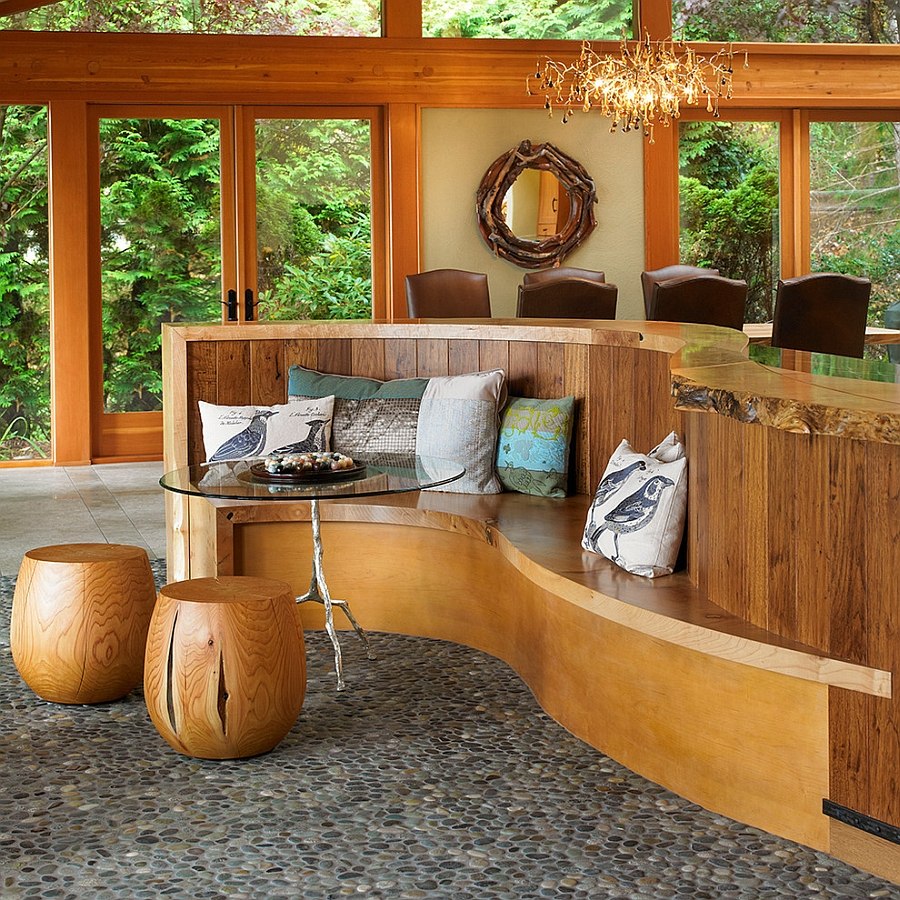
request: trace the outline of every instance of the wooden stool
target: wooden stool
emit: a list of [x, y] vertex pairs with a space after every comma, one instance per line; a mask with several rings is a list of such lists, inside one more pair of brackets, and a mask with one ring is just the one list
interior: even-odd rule
[[160, 591], [146, 645], [144, 694], [150, 717], [163, 738], [177, 751], [190, 756], [211, 759], [241, 758], [267, 752], [277, 745], [293, 726], [303, 703], [306, 686], [306, 660], [302, 625], [291, 586], [284, 582], [255, 577], [227, 576], [189, 580], [168, 584]]
[[141, 683], [146, 635], [156, 595], [155, 585], [147, 553], [139, 547], [111, 544], [63, 544], [29, 550], [24, 556], [17, 579], [13, 603], [10, 640], [13, 659], [22, 679], [42, 699], [65, 704], [86, 704], [107, 702], [124, 696]]

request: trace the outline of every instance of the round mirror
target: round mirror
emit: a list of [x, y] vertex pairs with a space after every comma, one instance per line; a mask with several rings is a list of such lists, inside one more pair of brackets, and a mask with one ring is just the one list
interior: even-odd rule
[[548, 143], [533, 146], [527, 139], [496, 160], [486, 172], [477, 192], [476, 201], [479, 229], [488, 246], [498, 255], [524, 268], [544, 268], [557, 264], [588, 236], [596, 224], [593, 207], [597, 200], [593, 181], [580, 163]]
[[503, 219], [511, 232], [519, 239], [531, 242], [537, 242], [562, 232], [568, 220], [570, 209], [569, 193], [552, 172], [545, 170], [525, 169], [516, 178], [505, 194], [502, 206]]

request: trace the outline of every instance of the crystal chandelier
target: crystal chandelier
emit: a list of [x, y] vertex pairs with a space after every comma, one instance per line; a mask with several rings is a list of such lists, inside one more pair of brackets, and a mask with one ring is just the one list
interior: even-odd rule
[[[551, 112], [556, 106], [564, 109], [563, 122], [567, 122], [573, 110], [580, 107], [585, 113], [595, 107], [612, 120], [611, 131], [641, 130], [652, 144], [654, 125], [669, 126], [672, 120], [680, 118], [681, 105], [696, 106], [705, 101], [707, 111], [717, 118], [719, 99], [731, 99], [734, 50], [730, 44], [709, 57], [699, 56], [686, 42], [669, 40], [653, 41], [646, 34], [643, 40], [630, 43], [623, 37], [619, 55], [598, 55], [587, 41], [583, 43], [579, 57], [570, 65], [546, 57], [527, 80], [527, 93], [544, 95], [544, 107]], [[744, 69], [749, 65], [744, 51]]]

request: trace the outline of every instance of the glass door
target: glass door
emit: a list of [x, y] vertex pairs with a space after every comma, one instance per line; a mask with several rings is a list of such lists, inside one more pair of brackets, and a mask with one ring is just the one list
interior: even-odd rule
[[93, 110], [96, 133], [93, 195], [93, 311], [92, 458], [96, 461], [160, 458], [162, 450], [162, 379], [160, 325], [178, 321], [238, 323], [285, 319], [385, 317], [387, 304], [381, 122], [380, 111], [372, 108], [214, 107], [97, 107]]
[[237, 302], [228, 303], [230, 290], [236, 301], [233, 136], [230, 108], [110, 108], [96, 109], [97, 143], [94, 240], [97, 265], [95, 291], [101, 311], [93, 323], [94, 371], [93, 457], [95, 461], [118, 458], [159, 458], [162, 450], [162, 377], [160, 325], [166, 322], [191, 321], [204, 322], [237, 319]]
[[327, 319], [354, 319], [386, 316], [382, 214], [380, 116], [372, 108], [312, 109], [257, 107], [242, 110], [243, 183], [255, 187], [241, 196], [246, 208], [238, 217], [246, 231], [242, 239], [243, 313], [252, 312], [258, 320]]

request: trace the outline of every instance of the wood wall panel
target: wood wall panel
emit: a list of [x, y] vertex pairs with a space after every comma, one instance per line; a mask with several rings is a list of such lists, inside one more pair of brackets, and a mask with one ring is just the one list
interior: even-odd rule
[[380, 339], [360, 339], [352, 342], [351, 353], [351, 362], [353, 375], [381, 380], [385, 379], [385, 362], [384, 341]]
[[507, 342], [501, 341], [479, 341], [479, 371], [485, 371], [498, 368], [508, 371], [509, 367], [509, 346]]
[[448, 341], [443, 339], [424, 339], [417, 342], [417, 376], [422, 377], [430, 377], [445, 376], [449, 374]]
[[[900, 460], [888, 445], [868, 444], [866, 448], [866, 467], [869, 488], [866, 493], [867, 579], [866, 595], [868, 658], [877, 661], [900, 678]], [[871, 712], [871, 745], [869, 749], [870, 792], [868, 797], [871, 814], [884, 821], [900, 824], [900, 691], [895, 680], [895, 694], [891, 701], [880, 700], [866, 705]]]
[[318, 342], [310, 339], [284, 339], [283, 344], [285, 377], [289, 380], [290, 365], [297, 365], [311, 369], [318, 369]]
[[284, 341], [267, 340], [250, 342], [250, 386], [251, 402], [260, 405], [268, 405], [285, 403], [287, 398], [287, 373], [284, 362]]
[[187, 374], [187, 425], [190, 437], [187, 465], [197, 465], [205, 459], [202, 438], [202, 428], [198, 404], [200, 400], [213, 403], [217, 403], [217, 387], [216, 344], [209, 342], [189, 342], [187, 346], [186, 358]]
[[[825, 647], [829, 643], [831, 606], [830, 574], [825, 564], [828, 558], [831, 539], [829, 527], [832, 514], [827, 501], [830, 497], [830, 460], [827, 440], [814, 439], [802, 435], [800, 452], [805, 463], [795, 471], [794, 489], [797, 505], [797, 532], [804, 535], [804, 540], [799, 544], [796, 558], [798, 591], [795, 597], [794, 619], [797, 639], [817, 647]], [[816, 597], [816, 615], [812, 616], [804, 607], [805, 596]], [[816, 498], [816, 503], [803, 502], [809, 498]]]
[[[536, 388], [539, 396], [549, 398], [560, 397], [566, 395], [565, 344], [553, 343], [554, 344], [540, 343], [537, 348]], [[511, 365], [511, 356], [510, 361], [507, 365]]]
[[228, 341], [218, 343], [216, 347], [216, 357], [217, 403], [224, 404], [247, 405], [251, 403], [251, 378], [249, 341]]
[[799, 529], [797, 496], [794, 480], [796, 476], [798, 454], [803, 448], [805, 440], [800, 436], [766, 428], [768, 488], [764, 491], [768, 499], [767, 551], [765, 555], [769, 570], [768, 589], [765, 615], [760, 611], [759, 624], [780, 634], [795, 634], [797, 629], [798, 553], [796, 538]]
[[385, 339], [384, 344], [384, 378], [388, 380], [392, 379], [416, 377], [417, 372], [417, 358], [416, 341], [411, 339]]
[[869, 702], [875, 698], [863, 697], [854, 692], [836, 688], [829, 688], [829, 732], [830, 756], [829, 799], [854, 810], [865, 812], [885, 821], [892, 821], [888, 817], [871, 811], [885, 806], [878, 798], [877, 777], [873, 778], [873, 760], [878, 755], [873, 734], [870, 747], [870, 736], [872, 725], [877, 719], [876, 711], [879, 706], [891, 708], [896, 716], [895, 704], [891, 701], [879, 698], [877, 702]]
[[[865, 542], [859, 542], [859, 537], [865, 534], [869, 526], [867, 513], [868, 491], [846, 490], [847, 485], [866, 485], [866, 445], [862, 442], [830, 438], [829, 494], [825, 503], [820, 496], [817, 501], [830, 512], [828, 527], [829, 541], [826, 567], [830, 575], [828, 588], [830, 595], [830, 628], [827, 646], [829, 653], [863, 663], [868, 663], [867, 633], [870, 626], [866, 601], [867, 587]], [[806, 597], [805, 608], [810, 610], [814, 598]], [[858, 552], [847, 552], [855, 546]], [[806, 502], [815, 502], [813, 497]]]
[[352, 340], [339, 338], [337, 339], [322, 339], [317, 342], [317, 359], [316, 368], [321, 371], [334, 374], [353, 375], [352, 364]]
[[448, 350], [448, 374], [462, 374], [479, 371], [480, 362], [479, 357], [479, 341], [462, 339], [450, 342]]
[[507, 372], [510, 382], [515, 382], [518, 395], [526, 397], [549, 397], [553, 395], [539, 393], [538, 382], [539, 365], [538, 360], [538, 345], [533, 342], [514, 342], [509, 345], [509, 362]]
[[[768, 621], [767, 605], [768, 601], [770, 568], [769, 561], [769, 507], [770, 495], [769, 491], [747, 489], [744, 493], [744, 548], [742, 566], [746, 574], [747, 594], [745, 602], [748, 618], [757, 621]], [[769, 476], [767, 442], [770, 430], [762, 428], [745, 429], [744, 456], [744, 473], [751, 483], [757, 480], [766, 484]]]
[[590, 426], [591, 418], [595, 413], [592, 405], [585, 402], [589, 386], [589, 347], [581, 345], [567, 344], [564, 349], [564, 364], [566, 376], [565, 395], [575, 397], [575, 418], [569, 466], [570, 481], [570, 489], [578, 493], [590, 494], [594, 492], [602, 475], [606, 463], [592, 456], [590, 442]]

